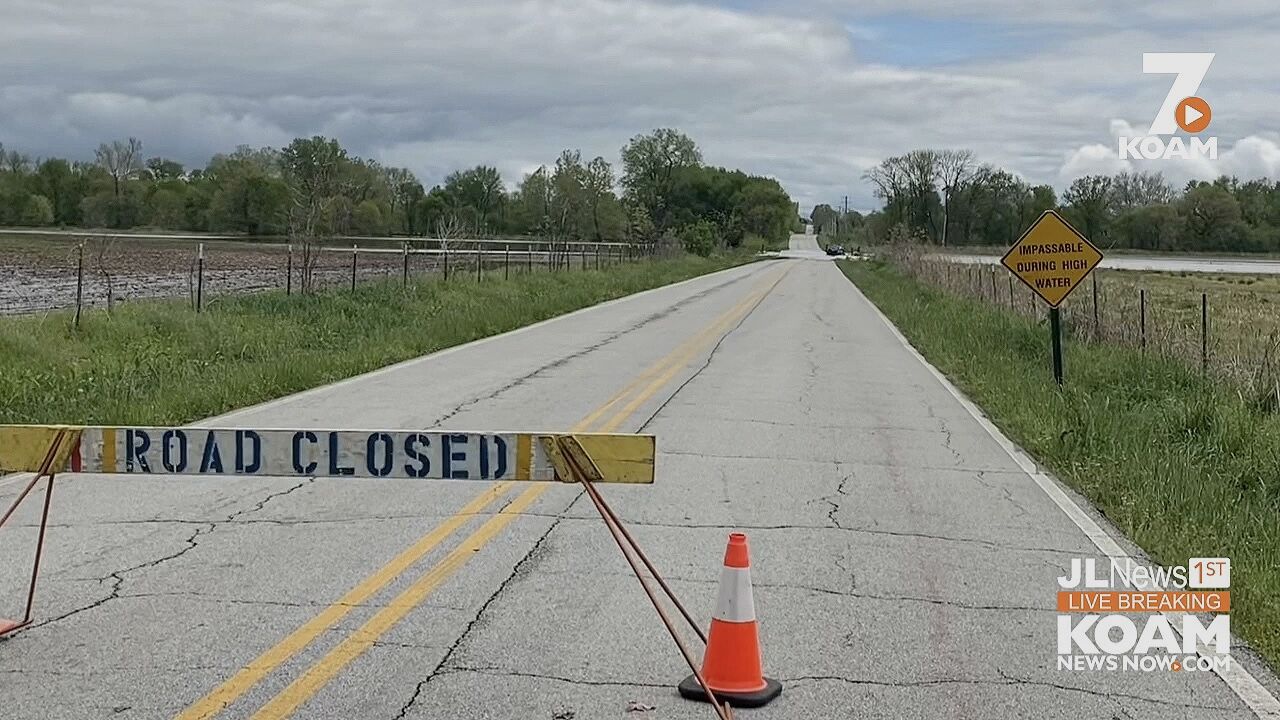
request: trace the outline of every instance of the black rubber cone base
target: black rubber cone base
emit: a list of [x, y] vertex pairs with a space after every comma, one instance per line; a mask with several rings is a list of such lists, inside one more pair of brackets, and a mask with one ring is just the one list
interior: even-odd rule
[[[776, 680], [765, 677], [766, 687], [760, 691], [749, 693], [715, 692], [716, 698], [726, 702], [735, 707], [750, 708], [763, 707], [782, 693], [782, 684]], [[678, 690], [680, 695], [687, 699], [704, 702], [708, 702], [707, 695], [695, 676], [691, 675], [678, 684]]]

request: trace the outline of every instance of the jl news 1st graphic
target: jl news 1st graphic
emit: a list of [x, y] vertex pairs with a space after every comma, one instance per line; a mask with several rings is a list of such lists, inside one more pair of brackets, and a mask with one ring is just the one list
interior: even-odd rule
[[1068, 574], [1058, 578], [1057, 611], [1057, 668], [1072, 671], [1175, 671], [1206, 672], [1224, 669], [1230, 666], [1230, 560], [1226, 558], [1191, 558], [1186, 565], [1172, 566], [1143, 565], [1128, 559], [1072, 558]]

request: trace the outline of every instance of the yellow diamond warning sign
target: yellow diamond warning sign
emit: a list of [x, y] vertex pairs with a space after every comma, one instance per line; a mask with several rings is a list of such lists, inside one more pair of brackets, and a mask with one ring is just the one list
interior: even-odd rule
[[1053, 210], [1046, 210], [1001, 259], [1003, 264], [1052, 307], [1057, 307], [1066, 297], [1102, 260], [1102, 253], [1074, 228]]

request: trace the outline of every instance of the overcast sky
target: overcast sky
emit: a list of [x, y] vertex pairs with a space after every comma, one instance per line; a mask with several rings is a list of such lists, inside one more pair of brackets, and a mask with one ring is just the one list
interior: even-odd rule
[[294, 137], [319, 133], [337, 137], [353, 153], [412, 169], [428, 187], [453, 169], [484, 163], [498, 166], [510, 185], [567, 146], [614, 161], [628, 137], [663, 125], [679, 128], [698, 141], [707, 162], [777, 177], [804, 208], [849, 197], [852, 208], [877, 206], [861, 174], [881, 158], [919, 147], [966, 147], [980, 158], [1060, 189], [1078, 175], [1120, 170], [1115, 137], [1130, 126], [1144, 133], [1170, 88], [1172, 76], [1142, 75], [1141, 52], [1217, 52], [1199, 94], [1213, 106], [1219, 161], [1145, 163], [1178, 182], [1221, 173], [1280, 178], [1280, 3], [1275, 0], [946, 0], [833, 0], [664, 2], [660, 0], [362, 0], [113, 0], [0, 0], [0, 142], [33, 155], [89, 159], [99, 141], [132, 135], [143, 140], [147, 156], [164, 155], [194, 166], [239, 144], [282, 146]]

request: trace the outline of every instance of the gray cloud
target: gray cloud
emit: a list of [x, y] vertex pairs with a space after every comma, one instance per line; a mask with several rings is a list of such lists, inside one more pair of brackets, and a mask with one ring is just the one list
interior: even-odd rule
[[[619, 147], [632, 135], [659, 126], [677, 126], [698, 140], [708, 161], [778, 177], [804, 206], [849, 196], [857, 208], [875, 204], [860, 174], [882, 157], [920, 146], [971, 147], [983, 159], [1060, 187], [1075, 174], [1098, 166], [1082, 148], [1111, 144], [1111, 119], [1143, 125], [1157, 109], [1168, 84], [1141, 74], [1141, 51], [1195, 48], [1220, 52], [1204, 88], [1216, 111], [1214, 131], [1232, 151], [1225, 165], [1189, 168], [1191, 173], [1277, 173], [1274, 109], [1280, 105], [1274, 38], [1280, 19], [1271, 0], [1236, 0], [1200, 26], [1194, 24], [1202, 6], [1181, 0], [1127, 6], [1101, 0], [1074, 3], [962, 0], [941, 5], [923, 0], [763, 3], [741, 10], [653, 1], [553, 0], [448, 2], [315, 0], [305, 2], [122, 0], [108, 4], [62, 0], [7, 0], [6, 42], [0, 45], [0, 141], [33, 154], [87, 158], [102, 139], [140, 136], [149, 151], [197, 164], [240, 143], [281, 146], [295, 136], [322, 133], [336, 136], [355, 153], [413, 169], [429, 184], [459, 166], [496, 164], [511, 182], [569, 146], [616, 161]], [[898, 66], [868, 58], [846, 26], [876, 15], [997, 18], [1011, 26], [1044, 26], [1044, 42], [999, 62], [977, 60], [930, 67]]]

